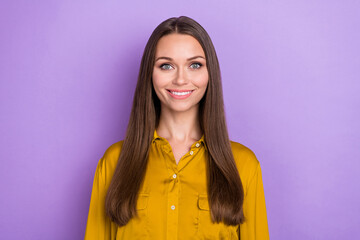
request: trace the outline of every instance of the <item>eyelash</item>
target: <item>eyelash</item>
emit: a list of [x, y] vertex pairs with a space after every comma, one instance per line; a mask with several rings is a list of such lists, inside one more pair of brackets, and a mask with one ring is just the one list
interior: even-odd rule
[[[195, 64], [199, 65], [199, 67], [197, 68], [193, 68], [191, 69], [196, 69], [194, 70], [199, 69], [203, 66], [202, 64], [198, 62], [195, 62], [190, 65], [191, 66]], [[164, 69], [163, 67], [167, 65], [168, 65], [172, 67], [170, 64], [166, 63], [162, 64], [161, 63], [160, 68], [163, 70], [170, 70], [168, 69]]]

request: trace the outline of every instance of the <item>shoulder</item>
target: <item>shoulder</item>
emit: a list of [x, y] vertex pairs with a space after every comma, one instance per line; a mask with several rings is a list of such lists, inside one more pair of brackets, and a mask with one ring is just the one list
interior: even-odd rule
[[231, 145], [231, 147], [235, 162], [241, 178], [243, 184], [246, 185], [248, 184], [250, 180], [256, 173], [260, 164], [254, 152], [249, 148], [245, 146], [244, 145], [234, 141], [230, 141]]
[[109, 180], [109, 179], [113, 174], [116, 168], [117, 164], [120, 154], [123, 144], [123, 140], [122, 140], [115, 143], [114, 143], [107, 148], [98, 163], [97, 170], [104, 178], [104, 180]]
[[117, 159], [120, 155], [121, 150], [123, 145], [124, 140], [122, 140], [115, 143], [114, 143], [107, 148], [103, 156], [103, 158], [108, 159]]
[[249, 148], [240, 143], [234, 141], [230, 141], [232, 152], [234, 156], [234, 158], [237, 164], [244, 164], [250, 167], [257, 167], [257, 166], [259, 163], [254, 152]]

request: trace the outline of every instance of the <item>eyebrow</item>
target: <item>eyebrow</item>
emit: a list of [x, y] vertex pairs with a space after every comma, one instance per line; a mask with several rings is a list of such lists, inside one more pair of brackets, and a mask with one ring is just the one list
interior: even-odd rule
[[[155, 62], [161, 59], [163, 59], [167, 60], [172, 61], [173, 59], [169, 57], [163, 57], [165, 56], [161, 57], [158, 57], [155, 61]], [[201, 58], [206, 59], [202, 56], [193, 56], [195, 57], [188, 58], [187, 61], [189, 61], [197, 58]]]

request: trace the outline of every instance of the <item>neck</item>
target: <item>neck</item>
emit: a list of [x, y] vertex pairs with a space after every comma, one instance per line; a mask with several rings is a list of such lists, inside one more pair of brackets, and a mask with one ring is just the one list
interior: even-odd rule
[[179, 142], [196, 141], [200, 139], [202, 135], [199, 120], [199, 115], [198, 106], [195, 107], [185, 112], [177, 112], [171, 111], [166, 108], [162, 108], [160, 116], [159, 124], [157, 130], [158, 135], [172, 141]]

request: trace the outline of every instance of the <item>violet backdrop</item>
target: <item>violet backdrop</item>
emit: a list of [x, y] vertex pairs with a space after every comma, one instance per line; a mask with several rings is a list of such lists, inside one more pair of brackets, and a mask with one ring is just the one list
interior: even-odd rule
[[247, 146], [256, 153], [262, 168], [270, 235], [273, 240], [306, 239], [360, 239], [359, 199], [360, 165], [360, 57], [360, 1], [330, 0], [289, 1], [285, 0], [234, 1], [187, 1], [110, 1], [78, 0], [68, 1], [39, 0], [35, 1], [3, 0], [0, 6], [0, 222], [0, 239], [83, 239], [86, 223], [94, 172], [98, 161], [106, 149], [112, 144], [123, 139], [128, 120], [141, 57], [145, 44], [153, 29], [162, 21], [170, 17], [184, 15], [194, 18], [209, 32], [216, 49], [221, 67], [227, 120], [231, 139]]

